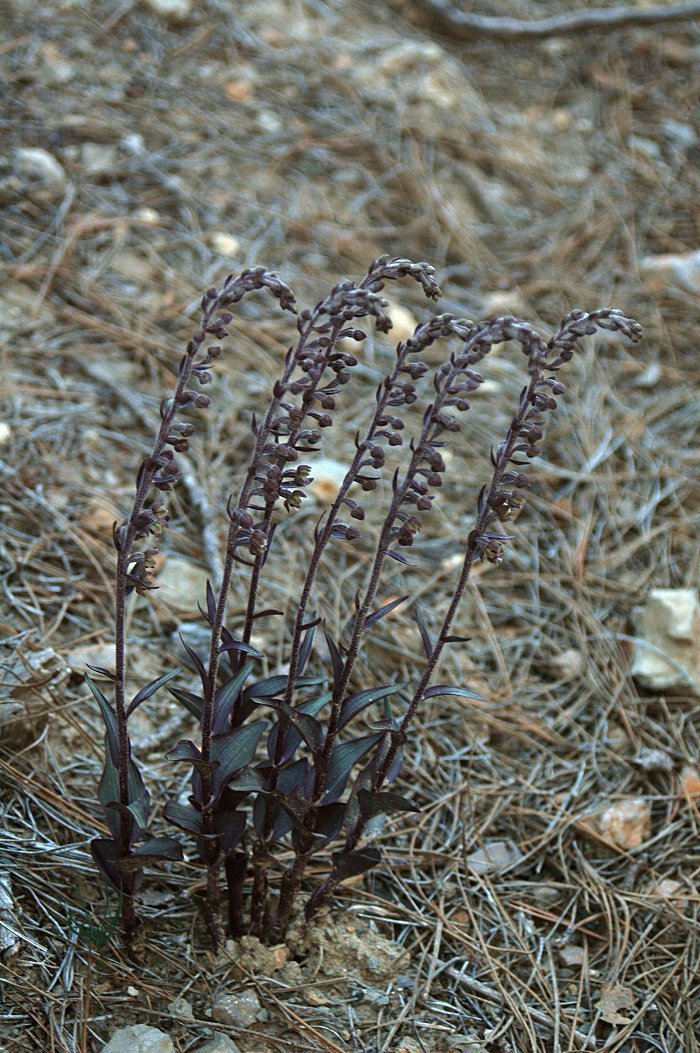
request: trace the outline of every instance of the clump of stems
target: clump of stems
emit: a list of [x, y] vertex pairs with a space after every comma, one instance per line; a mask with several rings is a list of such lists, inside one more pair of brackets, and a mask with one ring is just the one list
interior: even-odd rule
[[[202, 911], [215, 947], [225, 938], [220, 876], [227, 877], [228, 931], [235, 936], [247, 931], [273, 943], [284, 939], [311, 859], [340, 838], [327, 877], [313, 891], [305, 906], [308, 921], [324, 907], [341, 881], [364, 872], [381, 861], [377, 848], [366, 843], [376, 815], [415, 808], [411, 801], [388, 788], [399, 775], [414, 716], [423, 701], [445, 693], [476, 697], [462, 686], [431, 683], [445, 648], [457, 640], [451, 630], [473, 566], [480, 558], [499, 564], [510, 539], [501, 526], [522, 506], [530, 479], [524, 470], [540, 452], [546, 418], [565, 389], [558, 376], [581, 338], [604, 329], [638, 341], [641, 327], [615, 308], [570, 312], [547, 342], [524, 320], [503, 317], [477, 323], [443, 314], [418, 325], [411, 337], [397, 345], [392, 367], [378, 386], [368, 421], [355, 437], [355, 452], [333, 502], [316, 523], [311, 551], [292, 618], [287, 672], [254, 680], [255, 663], [263, 656], [250, 643], [256, 619], [285, 613], [258, 609], [261, 579], [274, 546], [274, 513], [281, 507], [291, 514], [303, 504], [312, 478], [303, 456], [316, 453], [359, 358], [347, 346], [366, 337], [355, 321], [370, 317], [384, 334], [392, 328], [382, 291], [387, 281], [408, 277], [418, 281], [428, 299], [440, 294], [430, 265], [380, 256], [359, 283], [342, 280], [314, 308], [297, 314], [297, 342], [288, 350], [263, 417], [252, 417], [253, 449], [240, 488], [228, 498], [226, 555], [221, 582], [208, 584], [202, 612], [210, 628], [210, 646], [205, 657], [187, 647], [201, 683], [199, 694], [170, 686], [171, 694], [198, 720], [198, 741], [181, 740], [167, 757], [193, 766], [188, 801], [168, 801], [164, 817], [194, 838], [207, 877]], [[295, 297], [277, 276], [257, 267], [204, 294], [201, 322], [180, 364], [174, 395], [161, 405], [161, 423], [152, 452], [140, 466], [132, 512], [114, 532], [117, 560], [115, 631], [117, 655], [113, 707], [91, 681], [107, 726], [106, 764], [100, 794], [113, 839], [95, 841], [92, 851], [105, 877], [121, 893], [124, 930], [129, 937], [136, 926], [134, 899], [145, 861], [180, 858], [180, 847], [171, 837], [142, 841], [148, 797], [131, 755], [127, 717], [176, 674], [171, 671], [143, 688], [127, 705], [125, 691], [125, 614], [127, 594], [148, 592], [157, 544], [167, 525], [167, 507], [152, 491], [170, 491], [179, 474], [175, 453], [185, 449], [194, 427], [175, 418], [192, 405], [204, 409], [210, 400], [189, 384], [207, 384], [222, 347], [206, 342], [225, 338], [233, 315], [226, 309], [255, 289], [267, 288], [285, 310], [295, 311]], [[393, 683], [350, 688], [365, 633], [407, 597], [374, 607], [387, 559], [403, 565], [447, 472], [443, 452], [484, 379], [477, 368], [496, 343], [519, 345], [528, 377], [506, 435], [491, 453], [492, 473], [479, 492], [474, 525], [465, 542], [462, 565], [434, 639], [419, 611], [415, 615], [425, 657], [413, 688]], [[337, 545], [357, 541], [371, 495], [376, 494], [389, 451], [399, 456], [365, 582], [359, 590], [345, 639], [334, 639], [323, 624], [331, 666], [325, 675], [306, 675], [320, 621], [311, 609], [319, 569]], [[234, 629], [226, 624], [229, 596], [246, 581], [243, 623]], [[359, 714], [380, 702], [385, 714], [360, 736], [347, 737]], [[439, 340], [458, 345], [434, 368], [420, 356]], [[425, 405], [417, 429], [405, 411], [420, 399]], [[293, 859], [279, 877], [279, 854], [292, 846]], [[391, 695], [400, 697], [400, 711], [392, 710]], [[349, 496], [352, 486], [361, 488], [363, 499]], [[248, 920], [245, 909], [249, 875]]]

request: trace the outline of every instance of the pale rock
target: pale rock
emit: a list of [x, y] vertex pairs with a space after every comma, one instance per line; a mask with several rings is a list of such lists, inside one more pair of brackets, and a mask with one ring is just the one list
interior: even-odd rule
[[112, 175], [117, 165], [117, 150], [113, 145], [94, 142], [86, 142], [81, 145], [80, 154], [81, 167], [84, 175], [94, 177]]
[[[16, 934], [18, 925], [18, 921], [14, 913], [15, 906], [11, 886], [9, 872], [2, 870], [0, 874], [0, 961], [6, 961], [20, 950], [20, 942]], [[8, 923], [3, 925], [3, 920]]]
[[684, 893], [683, 885], [678, 881], [673, 879], [665, 878], [652, 883], [647, 887], [647, 894], [657, 900], [669, 901], [675, 906], [682, 910], [686, 909], [687, 905], [687, 899]]
[[198, 604], [205, 604], [206, 586], [209, 575], [205, 569], [182, 557], [176, 556], [168, 556], [162, 566], [155, 583], [159, 586], [159, 591], [154, 594], [155, 598], [180, 613], [197, 616], [199, 612]]
[[64, 184], [66, 179], [65, 170], [58, 160], [49, 152], [41, 148], [18, 148], [15, 153], [15, 165], [18, 173], [48, 184]]
[[10, 425], [5, 422], [0, 422], [0, 446], [8, 445], [12, 438], [12, 431]]
[[391, 318], [393, 325], [387, 337], [395, 343], [407, 341], [413, 334], [418, 323], [414, 315], [406, 308], [402, 305], [388, 298], [388, 306], [385, 311]]
[[667, 691], [700, 695], [700, 608], [696, 591], [691, 589], [655, 589], [650, 592], [645, 606], [636, 613], [635, 624], [637, 635], [633, 648], [631, 674], [640, 686], [651, 691]]
[[217, 231], [212, 234], [211, 241], [213, 248], [222, 255], [231, 258], [237, 258], [241, 249], [241, 243], [235, 236], [223, 231]]
[[586, 655], [580, 650], [573, 648], [568, 648], [552, 657], [546, 664], [546, 668], [550, 675], [560, 681], [568, 682], [581, 676], [585, 671], [587, 664]]
[[493, 873], [499, 873], [518, 863], [522, 858], [522, 853], [512, 841], [506, 840], [492, 840], [484, 843], [483, 847], [468, 855], [466, 861], [467, 867], [473, 873], [481, 875]]
[[613, 803], [603, 809], [598, 816], [598, 828], [601, 835], [624, 850], [629, 850], [639, 846], [649, 837], [651, 830], [651, 813], [649, 805], [646, 801], [640, 798], [633, 798]]
[[564, 965], [569, 966], [579, 966], [583, 965], [585, 958], [585, 951], [583, 947], [573, 944], [566, 944], [559, 949], [559, 955]]
[[167, 1007], [168, 1014], [175, 1019], [190, 1021], [194, 1021], [194, 1015], [193, 1008], [190, 1002], [183, 997], [178, 996], [169, 1003]]
[[663, 750], [656, 748], [645, 747], [639, 750], [639, 754], [631, 761], [645, 771], [672, 771], [674, 766], [673, 760], [669, 754]]
[[696, 294], [700, 292], [700, 249], [689, 253], [648, 256], [640, 261], [639, 267], [640, 273], [651, 288], [658, 289], [667, 286], [676, 286], [682, 289]]
[[140, 1024], [117, 1029], [101, 1053], [175, 1053], [175, 1048], [169, 1036], [155, 1027]]
[[321, 457], [309, 462], [313, 480], [308, 487], [308, 491], [322, 504], [332, 504], [336, 497], [347, 472], [348, 465], [327, 457]]
[[506, 316], [522, 317], [527, 311], [527, 307], [518, 289], [508, 289], [506, 290], [496, 290], [485, 295], [482, 299], [482, 313], [485, 318], [492, 318]]
[[137, 209], [134, 215], [139, 222], [152, 226], [158, 225], [161, 221], [161, 216], [158, 211], [145, 205], [144, 207]]
[[240, 1053], [240, 1049], [232, 1040], [228, 1035], [220, 1032], [215, 1032], [212, 1038], [200, 1046], [196, 1047], [193, 1053]]
[[109, 262], [109, 270], [123, 278], [142, 284], [150, 282], [153, 276], [153, 266], [148, 259], [132, 251], [124, 250], [113, 255]]
[[250, 1027], [259, 1019], [264, 1011], [256, 993], [251, 990], [242, 990], [235, 993], [222, 993], [216, 996], [212, 1010], [212, 1016], [215, 1021], [242, 1029]]
[[191, 0], [145, 0], [146, 5], [155, 14], [167, 22], [178, 24], [185, 22], [191, 14], [192, 8], [192, 4]]

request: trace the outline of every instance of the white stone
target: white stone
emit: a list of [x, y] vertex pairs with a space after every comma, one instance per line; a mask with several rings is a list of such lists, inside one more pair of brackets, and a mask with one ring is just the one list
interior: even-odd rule
[[150, 594], [157, 600], [180, 612], [195, 615], [199, 613], [198, 604], [205, 605], [206, 585], [209, 575], [207, 571], [184, 558], [170, 555], [165, 561], [155, 582], [159, 587], [158, 592]]
[[466, 862], [468, 869], [477, 874], [498, 873], [518, 863], [522, 857], [522, 853], [512, 841], [500, 840], [492, 840], [484, 843], [483, 847], [468, 855]]
[[175, 1048], [169, 1036], [156, 1028], [145, 1025], [132, 1025], [117, 1030], [103, 1049], [103, 1053], [175, 1053]]
[[167, 1009], [170, 1016], [176, 1019], [190, 1021], [194, 1021], [194, 1015], [193, 1008], [190, 1002], [183, 997], [178, 996], [168, 1004]]
[[241, 244], [238, 238], [226, 232], [218, 231], [213, 233], [211, 239], [213, 248], [219, 253], [228, 257], [235, 258], [240, 254]]
[[66, 178], [64, 168], [57, 159], [49, 152], [41, 148], [18, 148], [15, 153], [15, 161], [18, 172], [46, 183], [64, 183]]
[[0, 422], [0, 446], [5, 445], [11, 441], [12, 435], [12, 431], [9, 424], [5, 422]]
[[344, 479], [348, 469], [348, 465], [328, 457], [321, 457], [309, 462], [312, 472], [312, 481], [307, 490], [322, 504], [332, 504]]
[[670, 691], [700, 695], [700, 608], [696, 591], [691, 589], [652, 589], [645, 605], [635, 614], [636, 636], [632, 655], [632, 675], [640, 686], [650, 691]]
[[641, 260], [639, 267], [640, 273], [652, 287], [659, 287], [667, 285], [674, 285], [684, 290], [700, 294], [700, 249], [691, 252], [683, 254], [669, 254], [646, 257]]
[[191, 0], [146, 0], [146, 5], [157, 15], [165, 20], [176, 24], [186, 21], [190, 15], [192, 10], [192, 5]]
[[117, 164], [117, 151], [113, 145], [93, 142], [86, 142], [82, 144], [80, 154], [83, 173], [90, 176], [101, 176], [113, 174]]
[[228, 1035], [220, 1032], [215, 1032], [212, 1038], [201, 1046], [196, 1048], [192, 1053], [240, 1053], [240, 1049], [231, 1039]]
[[241, 990], [235, 993], [221, 993], [215, 997], [212, 1012], [213, 1019], [222, 1023], [243, 1029], [249, 1027], [259, 1019], [262, 1009], [260, 1002], [256, 993], [251, 990]]
[[651, 830], [651, 812], [648, 802], [641, 798], [633, 798], [615, 802], [604, 808], [598, 817], [598, 828], [602, 836], [622, 848], [628, 850], [639, 846], [649, 837]]

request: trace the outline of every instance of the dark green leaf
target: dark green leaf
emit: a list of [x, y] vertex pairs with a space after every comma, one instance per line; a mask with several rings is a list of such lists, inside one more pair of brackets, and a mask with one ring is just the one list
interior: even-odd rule
[[243, 665], [241, 669], [216, 691], [212, 726], [214, 734], [218, 734], [224, 731], [227, 726], [231, 711], [240, 693], [243, 684], [255, 665], [251, 660]]
[[201, 658], [193, 648], [187, 643], [182, 634], [179, 634], [182, 645], [191, 659], [200, 677], [205, 692], [209, 682], [209, 677]]
[[225, 856], [233, 851], [240, 842], [246, 825], [246, 815], [236, 811], [224, 811], [218, 810], [216, 817], [216, 832], [219, 839], [219, 849]]
[[90, 676], [86, 674], [85, 677], [86, 682], [91, 692], [98, 703], [106, 729], [108, 746], [115, 768], [119, 763], [119, 732], [116, 714], [108, 701]]
[[285, 716], [307, 744], [313, 755], [319, 754], [323, 747], [324, 737], [322, 725], [311, 715], [303, 713], [281, 701], [275, 700], [261, 700], [259, 704], [271, 707]]
[[386, 604], [377, 610], [368, 615], [365, 622], [365, 629], [376, 623], [408, 599], [408, 595], [398, 598]]
[[334, 853], [332, 857], [335, 872], [340, 881], [362, 874], [378, 864], [381, 858], [378, 849], [368, 848], [364, 850], [347, 853]]
[[420, 808], [408, 799], [396, 793], [389, 791], [374, 792], [367, 789], [359, 789], [358, 798], [360, 809], [360, 813], [364, 819], [369, 819], [377, 815], [397, 811], [404, 811], [419, 812]]
[[199, 721], [201, 720], [202, 711], [204, 702], [202, 697], [191, 692], [179, 689], [169, 688], [169, 693], [178, 701]]
[[323, 799], [324, 804], [332, 803], [338, 799], [344, 791], [350, 772], [355, 764], [382, 738], [383, 733], [379, 732], [334, 745], [329, 761], [325, 795]]
[[333, 672], [334, 687], [337, 688], [341, 680], [344, 668], [344, 664], [338, 647], [336, 643], [324, 627], [324, 633], [330, 655]]
[[168, 801], [165, 806], [163, 816], [174, 825], [183, 830], [197, 835], [201, 835], [202, 829], [202, 814], [191, 806], [182, 804], [176, 801]]
[[451, 695], [464, 697], [485, 702], [489, 701], [477, 693], [462, 687], [449, 685], [436, 685], [428, 688], [425, 692], [424, 698], [428, 699], [433, 697]]
[[339, 723], [339, 730], [347, 725], [355, 715], [374, 702], [387, 697], [405, 688], [406, 684], [397, 684], [367, 689], [349, 697], [343, 702]]
[[216, 801], [232, 776], [250, 763], [255, 753], [259, 739], [266, 725], [266, 721], [260, 721], [213, 737], [211, 744], [211, 759], [219, 762], [219, 766], [213, 774], [212, 783], [212, 796]]
[[128, 717], [141, 703], [145, 701], [158, 691], [158, 690], [172, 679], [179, 674], [180, 669], [178, 668], [152, 681], [139, 691], [132, 699], [127, 711]]
[[134, 856], [146, 857], [153, 859], [181, 860], [183, 858], [182, 847], [179, 842], [172, 838], [165, 836], [153, 838], [141, 843], [134, 847], [133, 852]]
[[94, 839], [90, 844], [91, 853], [101, 873], [108, 883], [118, 892], [122, 892], [122, 876], [119, 865], [119, 861], [121, 857], [121, 850], [120, 845], [109, 839]]

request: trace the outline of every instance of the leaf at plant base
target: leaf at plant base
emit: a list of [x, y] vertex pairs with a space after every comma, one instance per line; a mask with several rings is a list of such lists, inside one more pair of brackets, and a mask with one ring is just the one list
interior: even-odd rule
[[452, 695], [478, 700], [484, 702], [489, 701], [481, 695], [464, 687], [449, 685], [435, 685], [427, 689], [423, 697], [426, 699], [439, 696]]
[[420, 812], [420, 808], [407, 798], [390, 791], [373, 791], [363, 788], [358, 791], [358, 801], [362, 818], [369, 819], [377, 815], [398, 811], [413, 812]]
[[202, 813], [189, 805], [185, 805], [173, 800], [166, 802], [163, 814], [166, 819], [175, 826], [185, 831], [200, 836], [202, 831]]
[[150, 839], [134, 847], [131, 854], [120, 859], [119, 866], [123, 872], [133, 872], [141, 869], [146, 862], [152, 862], [162, 860], [170, 860], [177, 861], [183, 859], [182, 846], [175, 840], [168, 837], [159, 837]]
[[355, 764], [382, 738], [382, 733], [378, 732], [363, 737], [336, 744], [333, 749], [329, 760], [326, 784], [326, 790], [323, 800], [323, 804], [331, 804], [343, 794], [350, 772]]
[[223, 855], [227, 855], [235, 849], [239, 844], [246, 826], [246, 815], [240, 812], [218, 810], [216, 817], [216, 832], [219, 839], [219, 849]]
[[98, 868], [109, 885], [118, 892], [122, 892], [122, 874], [119, 864], [121, 856], [121, 849], [119, 845], [110, 839], [94, 839], [90, 844], [91, 853]]
[[119, 765], [119, 729], [116, 715], [112, 707], [92, 678], [86, 674], [85, 679], [91, 692], [98, 703], [106, 729], [107, 741], [112, 759], [115, 766]]
[[343, 824], [347, 806], [338, 802], [322, 806], [316, 810], [315, 833], [320, 842], [316, 847], [320, 850], [336, 838]]
[[335, 873], [341, 881], [362, 874], [378, 864], [381, 858], [379, 851], [372, 848], [346, 853], [339, 852], [331, 855]]
[[269, 700], [260, 700], [259, 704], [271, 707], [284, 716], [298, 732], [305, 742], [314, 756], [322, 751], [324, 739], [323, 729], [319, 721], [307, 713], [303, 713], [281, 701], [268, 699]]
[[[107, 822], [115, 841], [121, 842], [121, 828], [124, 813], [109, 807], [114, 802], [121, 804], [118, 771], [108, 750], [105, 755], [105, 764], [98, 788], [98, 799], [105, 809]], [[140, 835], [146, 824], [150, 800], [139, 771], [134, 763], [130, 758], [128, 769], [128, 785], [127, 790], [129, 798], [126, 808], [136, 825], [134, 829], [133, 822], [129, 824], [129, 841], [133, 842]]]
[[[294, 707], [297, 713], [303, 713], [315, 717], [325, 704], [332, 699], [332, 692], [328, 692], [318, 698], [305, 701]], [[303, 738], [292, 725], [287, 731], [281, 763], [286, 764], [294, 755]], [[275, 756], [279, 731], [279, 721], [272, 728], [268, 741], [268, 755], [272, 761]]]
[[310, 802], [306, 800], [300, 787], [294, 786], [286, 793], [276, 793], [273, 798], [288, 815], [294, 825], [302, 829], [308, 829], [308, 820], [312, 809]]
[[154, 694], [163, 686], [179, 674], [181, 668], [178, 668], [152, 681], [143, 688], [133, 697], [127, 710], [127, 717], [131, 715], [138, 706], [149, 698]]
[[203, 697], [191, 692], [179, 689], [169, 688], [169, 693], [179, 702], [200, 722], [204, 703]]
[[219, 767], [214, 771], [212, 779], [212, 796], [216, 801], [232, 776], [250, 763], [254, 756], [258, 742], [266, 725], [264, 720], [212, 737], [210, 755], [212, 760], [218, 761]]
[[216, 690], [212, 727], [214, 734], [219, 734], [226, 730], [233, 707], [240, 694], [243, 684], [250, 674], [254, 666], [253, 661], [247, 661], [241, 669], [221, 686]]
[[348, 724], [354, 716], [374, 702], [387, 697], [404, 689], [406, 684], [398, 684], [382, 686], [364, 690], [349, 697], [343, 702], [338, 726], [340, 730]]

